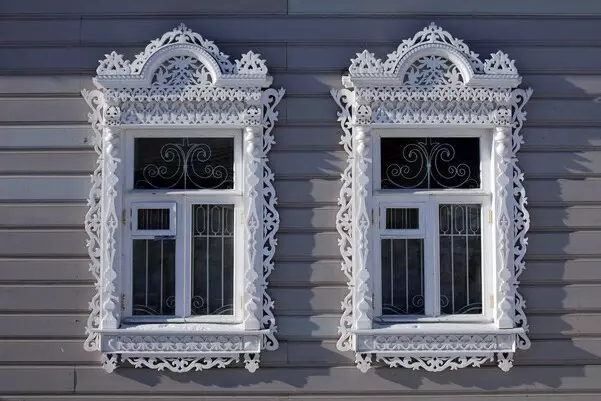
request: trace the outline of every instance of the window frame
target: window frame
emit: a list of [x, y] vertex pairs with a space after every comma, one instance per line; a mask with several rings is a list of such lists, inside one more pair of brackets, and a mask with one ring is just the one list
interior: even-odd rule
[[[494, 265], [492, 239], [494, 235], [494, 228], [485, 216], [492, 213], [492, 131], [487, 129], [451, 128], [442, 129], [438, 128], [398, 128], [396, 129], [374, 129], [372, 134], [373, 145], [372, 149], [373, 155], [372, 208], [375, 212], [375, 220], [370, 236], [373, 245], [370, 263], [374, 266], [372, 284], [374, 294], [373, 317], [377, 324], [389, 324], [411, 322], [475, 322], [488, 323], [492, 321], [492, 304], [488, 295], [494, 291], [493, 285], [494, 271], [490, 268]], [[381, 239], [384, 235], [397, 238], [394, 233], [384, 234], [390, 231], [381, 227], [385, 222], [385, 205], [393, 205], [397, 207], [420, 207], [420, 223], [424, 224], [420, 238], [424, 238], [424, 257], [429, 254], [428, 249], [434, 250], [434, 255], [430, 255], [433, 265], [429, 267], [424, 262], [424, 298], [430, 293], [431, 302], [426, 302], [426, 311], [434, 306], [438, 301], [440, 294], [440, 278], [438, 230], [438, 205], [443, 204], [478, 204], [482, 206], [481, 216], [482, 238], [482, 287], [483, 313], [478, 315], [460, 315], [430, 316], [412, 315], [402, 316], [382, 315], [381, 309], [382, 299], [380, 287], [382, 266], [380, 265], [381, 249]], [[397, 137], [415, 138], [436, 137], [463, 138], [461, 137], [479, 138], [480, 168], [481, 187], [474, 189], [447, 189], [443, 190], [413, 189], [381, 189], [381, 159], [380, 155], [381, 139]]]
[[[257, 54], [249, 52], [233, 62], [212, 43], [182, 24], [149, 43], [131, 62], [113, 51], [101, 60], [94, 80], [95, 90], [83, 90], [82, 94], [91, 111], [88, 116], [94, 134], [90, 141], [99, 158], [93, 175], [84, 227], [89, 237], [87, 245], [97, 292], [90, 303], [91, 312], [86, 325], [85, 351], [100, 352], [103, 368], [110, 373], [122, 363], [154, 369], [181, 372], [227, 366], [242, 360], [246, 369], [253, 373], [258, 367], [260, 351], [278, 349], [273, 303], [266, 289], [269, 276], [274, 268], [275, 238], [279, 225], [273, 176], [267, 156], [274, 142], [273, 129], [279, 115], [275, 109], [285, 91], [272, 89], [265, 61]], [[176, 202], [176, 231], [185, 237], [189, 226], [186, 217], [195, 203], [226, 203], [235, 205], [237, 222], [235, 260], [235, 287], [240, 299], [234, 299], [238, 311], [229, 319], [199, 317], [180, 319], [145, 318], [127, 316], [131, 297], [131, 263], [125, 263], [131, 256], [131, 202], [170, 202], [169, 196]], [[163, 137], [167, 136], [234, 137], [234, 188], [225, 190], [176, 190], [133, 190], [133, 137]], [[181, 291], [180, 305], [185, 305], [186, 291]], [[181, 286], [185, 279], [180, 273], [176, 285]], [[194, 68], [203, 68], [203, 75], [194, 74]], [[192, 257], [178, 252], [179, 259]]]
[[[125, 225], [122, 243], [123, 255], [121, 263], [124, 267], [122, 285], [125, 304], [122, 321], [129, 324], [140, 323], [242, 323], [241, 299], [243, 295], [244, 235], [244, 223], [242, 217], [244, 213], [243, 196], [243, 177], [242, 130], [214, 129], [198, 129], [180, 128], [176, 130], [168, 130], [161, 128], [136, 127], [124, 130], [125, 144], [125, 157], [124, 166], [126, 178], [124, 192], [124, 209], [133, 212], [132, 204], [141, 202], [176, 203], [178, 220], [176, 239], [176, 316], [132, 316], [132, 269], [126, 267], [131, 264], [132, 257], [131, 234], [134, 221], [131, 213], [131, 224]], [[135, 138], [184, 138], [233, 138], [234, 142], [233, 150], [234, 154], [233, 162], [234, 184], [233, 189], [200, 189], [188, 190], [134, 189], [134, 164]], [[193, 204], [234, 204], [235, 244], [233, 294], [234, 314], [221, 316], [189, 316], [190, 310], [188, 299], [191, 298], [191, 255], [188, 248], [191, 240], [191, 209]]]
[[[519, 277], [523, 271], [529, 221], [522, 173], [516, 156], [523, 141], [520, 131], [526, 118], [524, 107], [532, 93], [532, 89], [519, 89], [521, 81], [513, 60], [499, 51], [483, 62], [464, 42], [432, 23], [402, 43], [382, 61], [367, 50], [357, 54], [341, 81], [345, 89], [332, 89], [331, 93], [339, 108], [338, 117], [342, 130], [341, 142], [347, 154], [347, 165], [342, 176], [338, 213], [336, 219], [343, 270], [348, 279], [349, 291], [343, 302], [337, 346], [339, 351], [354, 351], [357, 367], [364, 373], [375, 361], [393, 367], [420, 369], [434, 372], [471, 366], [476, 367], [495, 360], [504, 372], [512, 368], [515, 350], [529, 348], [528, 328], [523, 299], [518, 290]], [[379, 134], [424, 137], [426, 132], [437, 132], [428, 136], [441, 136], [441, 129], [456, 132], [486, 131], [491, 159], [488, 179], [482, 178], [483, 185], [490, 183], [489, 191], [482, 191], [481, 198], [490, 201], [494, 229], [490, 236], [494, 252], [492, 265], [481, 268], [489, 271], [491, 294], [483, 293], [492, 309], [492, 321], [456, 321], [452, 318], [435, 321], [381, 321], [377, 318], [380, 268], [374, 269], [380, 262], [374, 259], [374, 238], [373, 213], [378, 211], [378, 196], [394, 200], [394, 196], [379, 195]], [[448, 189], [450, 199], [475, 202], [475, 192]], [[434, 191], [412, 191], [427, 199]], [[418, 199], [397, 197], [399, 203]], [[421, 135], [407, 134], [420, 130]]]

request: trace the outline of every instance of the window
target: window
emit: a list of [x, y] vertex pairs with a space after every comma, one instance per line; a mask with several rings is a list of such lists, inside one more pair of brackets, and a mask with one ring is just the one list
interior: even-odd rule
[[91, 109], [89, 119], [95, 134], [93, 144], [98, 156], [98, 164], [93, 176], [85, 227], [89, 236], [88, 249], [98, 292], [91, 301], [84, 348], [89, 351], [100, 351], [104, 368], [110, 372], [120, 364], [177, 372], [223, 367], [241, 361], [251, 373], [258, 368], [260, 351], [277, 349], [273, 303], [266, 289], [268, 278], [274, 267], [275, 237], [279, 224], [273, 179], [267, 156], [274, 141], [272, 132], [277, 116], [276, 107], [285, 91], [269, 89], [271, 82], [264, 60], [250, 51], [233, 63], [210, 41], [181, 25], [152, 42], [131, 62], [114, 52], [101, 61], [94, 81], [98, 90], [81, 92]]
[[419, 130], [404, 129], [374, 132], [374, 176], [380, 178], [373, 181], [374, 235], [375, 241], [373, 263], [375, 281], [380, 284], [381, 296], [375, 296], [374, 313], [376, 322], [397, 321], [490, 321], [491, 305], [485, 305], [488, 301], [481, 296], [490, 279], [483, 274], [482, 265], [492, 265], [490, 242], [493, 225], [485, 221], [484, 214], [491, 214], [490, 169], [491, 138], [485, 131], [443, 130], [429, 129], [427, 133], [438, 136], [408, 136], [425, 134]]
[[389, 366], [436, 371], [482, 365], [495, 359], [502, 370], [511, 369], [514, 351], [530, 347], [523, 300], [517, 289], [524, 264], [528, 224], [523, 177], [516, 159], [522, 140], [520, 130], [525, 120], [524, 106], [533, 91], [516, 88], [521, 81], [513, 62], [502, 51], [483, 62], [462, 42], [432, 23], [400, 46], [384, 61], [366, 50], [353, 59], [348, 74], [342, 78], [345, 89], [331, 91], [340, 109], [338, 116], [343, 132], [341, 142], [348, 155], [348, 165], [343, 175], [337, 224], [343, 270], [349, 279], [349, 292], [343, 303], [338, 350], [355, 352], [357, 366], [363, 372], [375, 361]]
[[[241, 133], [234, 131], [228, 136], [218, 131], [180, 137], [178, 130], [173, 134], [156, 130], [149, 136], [148, 131], [135, 130], [127, 134], [128, 155], [126, 165], [128, 176], [125, 203], [130, 205], [130, 224], [124, 251], [123, 265], [130, 274], [130, 282], [126, 282], [124, 321], [176, 321], [241, 322], [241, 289], [235, 278], [243, 276], [243, 239], [244, 223], [242, 219], [244, 212], [240, 177], [234, 173], [241, 171]], [[131, 297], [126, 295], [131, 287]]]

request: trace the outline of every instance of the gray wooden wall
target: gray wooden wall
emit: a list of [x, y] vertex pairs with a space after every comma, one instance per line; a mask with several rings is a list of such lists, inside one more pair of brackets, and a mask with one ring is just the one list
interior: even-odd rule
[[[561, 1], [525, 0], [442, 2], [427, 0], [400, 2], [389, 0], [279, 0], [161, 1], [1, 0], [0, 5], [0, 400], [131, 400], [209, 399], [280, 400], [467, 400], [518, 401], [528, 394], [531, 400], [593, 401], [601, 399], [601, 111], [601, 2], [582, 0]], [[109, 375], [99, 367], [98, 355], [82, 350], [84, 324], [94, 285], [88, 267], [83, 220], [95, 156], [89, 145], [90, 130], [86, 123], [87, 108], [78, 91], [90, 85], [98, 60], [112, 49], [132, 57], [150, 40], [183, 22], [235, 57], [249, 49], [260, 52], [268, 61], [275, 87], [284, 86], [288, 94], [279, 107], [281, 118], [275, 130], [277, 143], [271, 156], [280, 200], [281, 224], [276, 270], [271, 281], [281, 345], [277, 352], [262, 354], [261, 368], [253, 375], [240, 368], [181, 374], [122, 368]], [[335, 105], [327, 92], [338, 84], [353, 55], [366, 47], [381, 57], [433, 20], [484, 56], [501, 49], [517, 60], [517, 67], [536, 94], [527, 106], [526, 144], [521, 154], [532, 218], [528, 263], [522, 286], [526, 299], [533, 343], [530, 351], [517, 353], [516, 366], [507, 374], [494, 366], [433, 374], [399, 369], [376, 369], [362, 375], [354, 366], [351, 354], [336, 351], [335, 344], [341, 301], [346, 290], [339, 259], [334, 219], [344, 155], [340, 147]]]

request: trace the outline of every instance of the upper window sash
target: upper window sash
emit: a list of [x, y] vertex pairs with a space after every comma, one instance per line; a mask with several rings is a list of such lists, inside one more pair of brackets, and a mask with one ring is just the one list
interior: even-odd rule
[[[162, 195], [193, 194], [202, 194], [213, 195], [242, 194], [244, 185], [242, 175], [243, 167], [242, 138], [242, 134], [241, 130], [221, 129], [198, 129], [180, 128], [176, 130], [167, 130], [148, 127], [140, 128], [132, 128], [128, 127], [123, 133], [125, 141], [125, 154], [124, 173], [126, 178], [125, 185], [125, 189], [129, 195], [137, 193], [144, 193]], [[160, 188], [154, 189], [136, 189], [134, 180], [135, 160], [135, 138], [186, 138], [198, 140], [205, 138], [233, 138], [233, 187], [228, 189], [214, 189], [210, 188], [200, 189], [183, 189], [179, 188], [167, 189]]]
[[[485, 193], [491, 192], [493, 187], [492, 179], [493, 175], [492, 154], [492, 145], [493, 137], [492, 130], [488, 129], [458, 128], [451, 127], [443, 129], [433, 128], [428, 128], [416, 129], [395, 127], [387, 129], [376, 129], [372, 131], [372, 164], [371, 168], [373, 177], [372, 186], [372, 195], [377, 196], [393, 194], [423, 194], [439, 192], [474, 193], [482, 192]], [[418, 189], [402, 189], [398, 188], [384, 189], [381, 186], [382, 179], [381, 162], [381, 138], [420, 138], [435, 137], [464, 138], [475, 137], [479, 138], [480, 175], [480, 188]]]

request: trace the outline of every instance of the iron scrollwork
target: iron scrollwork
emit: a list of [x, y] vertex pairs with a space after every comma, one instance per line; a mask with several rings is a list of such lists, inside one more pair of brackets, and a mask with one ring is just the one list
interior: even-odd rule
[[413, 189], [476, 188], [480, 187], [479, 166], [479, 138], [427, 138], [382, 138], [382, 189]]
[[[178, 140], [166, 142], [165, 138], [141, 138], [136, 140], [135, 175], [134, 180], [136, 189], [229, 189], [233, 187], [233, 139], [210, 138], [173, 138]], [[162, 144], [160, 150], [156, 153], [156, 146]]]

